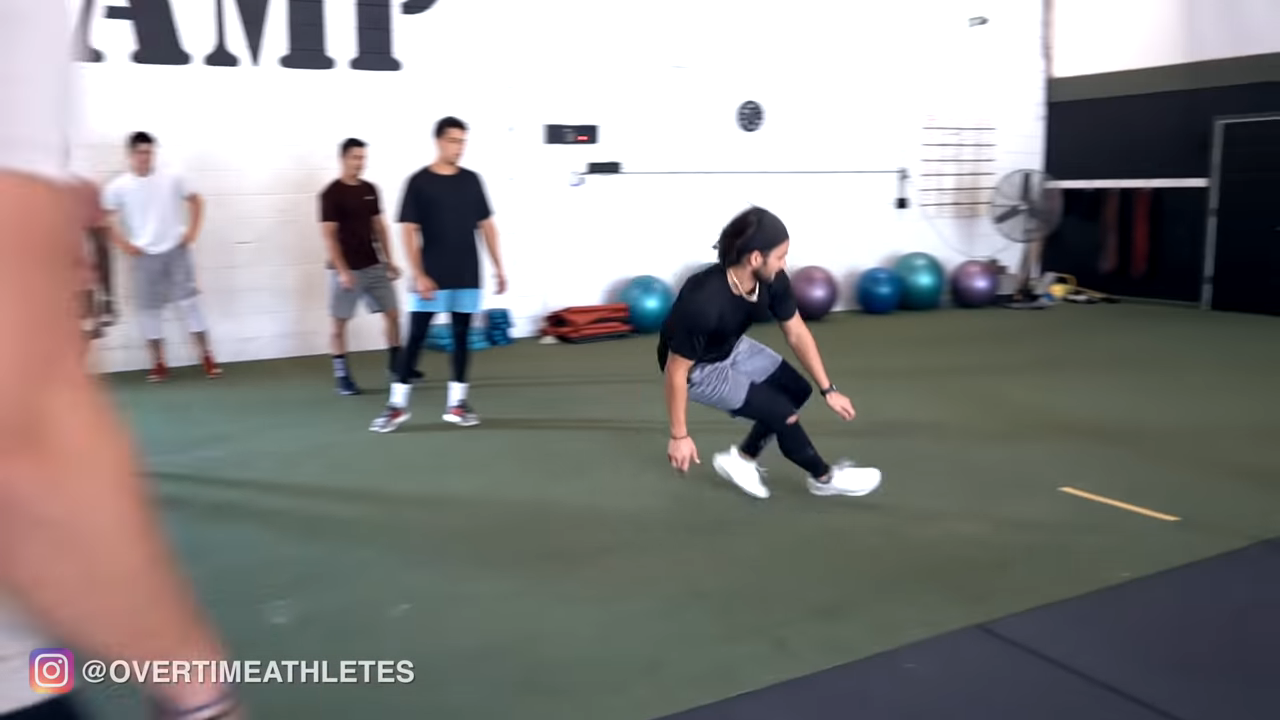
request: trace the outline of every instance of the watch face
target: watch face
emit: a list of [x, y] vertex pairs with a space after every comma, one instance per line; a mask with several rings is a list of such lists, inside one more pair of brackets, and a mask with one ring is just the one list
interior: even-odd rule
[[763, 122], [763, 110], [760, 104], [754, 101], [746, 101], [738, 108], [737, 117], [738, 126], [743, 130], [747, 132], [753, 132], [759, 129]]

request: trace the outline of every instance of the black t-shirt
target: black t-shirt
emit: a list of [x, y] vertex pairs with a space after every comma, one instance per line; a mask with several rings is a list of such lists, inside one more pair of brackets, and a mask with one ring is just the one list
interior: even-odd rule
[[422, 259], [424, 272], [432, 278], [440, 289], [471, 289], [480, 287], [480, 275], [476, 233], [477, 225], [492, 215], [480, 176], [464, 167], [454, 174], [444, 175], [425, 167], [411, 177], [404, 191], [399, 222], [417, 224], [421, 229]]
[[381, 212], [379, 196], [375, 186], [362, 180], [350, 185], [341, 180], [335, 180], [320, 195], [320, 207], [321, 223], [336, 222], [338, 242], [345, 262], [351, 270], [359, 270], [376, 264], [381, 261], [374, 246], [373, 221]]
[[691, 360], [696, 364], [717, 362], [728, 358], [736, 344], [753, 323], [771, 319], [786, 323], [797, 313], [797, 307], [789, 279], [784, 270], [777, 273], [771, 283], [761, 283], [757, 301], [753, 303], [734, 293], [724, 268], [717, 264], [695, 274], [686, 281], [677, 297], [660, 333], [658, 348], [658, 367], [664, 371], [669, 351]]

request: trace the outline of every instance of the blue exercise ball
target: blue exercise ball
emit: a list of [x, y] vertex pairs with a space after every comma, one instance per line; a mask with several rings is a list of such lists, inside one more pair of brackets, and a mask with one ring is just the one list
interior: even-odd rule
[[893, 312], [900, 305], [903, 288], [902, 280], [895, 272], [887, 268], [877, 267], [865, 271], [859, 278], [856, 289], [857, 302], [864, 312], [871, 314], [885, 314]]
[[668, 284], [656, 277], [648, 275], [632, 278], [622, 289], [617, 301], [628, 305], [631, 323], [636, 332], [643, 333], [657, 332], [665, 321], [674, 301], [674, 293]]
[[940, 262], [930, 254], [922, 252], [912, 252], [904, 255], [895, 263], [894, 269], [901, 278], [903, 285], [901, 307], [912, 310], [924, 310], [936, 308], [940, 305], [946, 281], [946, 274]]

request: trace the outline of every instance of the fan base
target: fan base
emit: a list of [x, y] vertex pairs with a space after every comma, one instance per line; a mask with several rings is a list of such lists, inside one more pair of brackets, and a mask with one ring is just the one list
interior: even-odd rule
[[1046, 309], [1052, 306], [1052, 302], [1043, 298], [1028, 300], [1012, 300], [1001, 303], [1001, 307], [1008, 309], [1024, 310], [1029, 309]]

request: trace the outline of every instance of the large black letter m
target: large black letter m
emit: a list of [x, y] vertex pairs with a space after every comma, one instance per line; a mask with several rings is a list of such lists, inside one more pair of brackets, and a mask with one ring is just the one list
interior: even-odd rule
[[[237, 0], [241, 22], [254, 66], [259, 64], [262, 44], [265, 28], [268, 0]], [[239, 58], [228, 49], [226, 43], [226, 14], [223, 0], [217, 0], [216, 9], [217, 47], [204, 59], [205, 65], [223, 67], [234, 67], [240, 64]]]
[[[290, 52], [279, 61], [283, 67], [301, 69], [331, 69], [335, 62], [327, 55], [324, 33], [324, 0], [289, 0], [289, 28]], [[266, 21], [268, 0], [235, 0], [253, 64], [259, 66]], [[232, 67], [240, 65], [239, 58], [226, 47], [226, 9], [224, 0], [216, 0], [217, 47], [205, 58], [205, 64], [211, 66]]]

